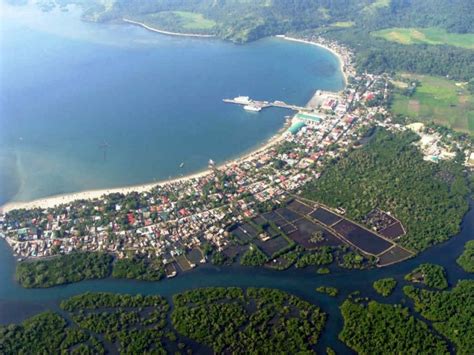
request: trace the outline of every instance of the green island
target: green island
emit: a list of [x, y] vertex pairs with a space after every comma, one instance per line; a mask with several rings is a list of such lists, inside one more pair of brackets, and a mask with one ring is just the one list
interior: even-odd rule
[[420, 265], [408, 274], [405, 276], [405, 280], [416, 283], [420, 283], [432, 288], [440, 289], [440, 290], [448, 288], [448, 282], [446, 277], [446, 273], [443, 267], [439, 265], [426, 263]]
[[111, 265], [113, 258], [111, 255], [103, 253], [73, 253], [66, 255], [59, 255], [48, 259], [40, 260], [26, 261], [18, 263], [16, 271], [16, 278], [21, 285], [27, 288], [48, 287], [90, 279], [97, 279], [104, 278], [110, 275]]
[[325, 267], [321, 267], [323, 268], [318, 268], [316, 271], [317, 274], [321, 275], [325, 275], [330, 273], [330, 269]]
[[89, 353], [102, 354], [111, 352], [130, 353], [190, 353], [190, 339], [216, 351], [236, 353], [260, 351], [275, 353], [291, 351], [312, 353], [325, 324], [326, 315], [316, 306], [279, 290], [250, 288], [245, 291], [239, 288], [224, 288], [214, 287], [184, 292], [173, 297], [174, 308], [171, 313], [169, 302], [159, 296], [150, 296], [103, 293], [85, 293], [62, 301], [60, 306], [64, 314], [45, 312], [28, 319], [19, 325], [0, 326], [0, 352], [5, 353], [28, 353], [32, 348], [37, 353], [65, 353], [82, 354]]
[[328, 167], [318, 180], [309, 183], [302, 193], [303, 197], [337, 208], [345, 208], [347, 217], [361, 221], [363, 217], [376, 208], [392, 212], [406, 228], [406, 234], [399, 239], [402, 245], [414, 251], [420, 251], [446, 240], [460, 230], [459, 226], [464, 215], [468, 209], [467, 196], [470, 188], [461, 162], [452, 161], [433, 164], [424, 160], [421, 152], [412, 144], [419, 139], [415, 133], [408, 131], [397, 133], [379, 130], [370, 142], [360, 149], [354, 150]]
[[326, 294], [332, 297], [336, 297], [337, 296], [339, 292], [337, 288], [333, 287], [325, 286], [321, 286], [315, 289], [317, 290], [315, 291]]
[[446, 342], [439, 336], [430, 330], [427, 324], [413, 317], [408, 310], [400, 305], [383, 304], [370, 300], [367, 304], [359, 303], [347, 299], [340, 307], [344, 322], [343, 329], [338, 338], [359, 354], [372, 354], [376, 353], [383, 354], [389, 353], [394, 354], [419, 353], [434, 354], [445, 354], [449, 352]]
[[405, 294], [414, 302], [415, 310], [421, 314], [426, 319], [432, 322], [434, 328], [454, 343], [457, 354], [470, 354], [474, 348], [474, 280], [460, 280], [455, 287], [447, 291], [441, 291], [421, 289], [411, 286], [405, 286], [403, 289]]
[[463, 270], [470, 273], [474, 273], [474, 240], [473, 240], [466, 242], [463, 252], [456, 261], [458, 265], [462, 267]]
[[174, 308], [171, 321], [178, 332], [194, 340], [207, 345], [217, 353], [252, 353], [256, 352], [271, 353], [286, 353], [311, 352], [321, 333], [325, 323], [326, 315], [317, 307], [296, 297], [278, 290], [249, 288], [245, 292], [238, 288], [208, 288], [188, 291], [173, 297]]
[[374, 281], [373, 286], [376, 292], [385, 297], [391, 295], [397, 284], [397, 281], [393, 278], [384, 278], [376, 281]]

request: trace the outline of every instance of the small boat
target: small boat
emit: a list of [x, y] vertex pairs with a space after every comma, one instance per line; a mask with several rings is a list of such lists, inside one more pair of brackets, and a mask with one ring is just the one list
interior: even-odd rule
[[185, 167], [184, 166], [184, 162], [183, 162], [178, 166], [181, 168]]

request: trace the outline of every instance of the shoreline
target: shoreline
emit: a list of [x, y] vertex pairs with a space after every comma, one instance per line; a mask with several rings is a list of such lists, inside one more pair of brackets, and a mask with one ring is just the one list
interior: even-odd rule
[[310, 45], [317, 46], [326, 50], [330, 52], [338, 59], [340, 72], [342, 73], [344, 81], [344, 86], [347, 86], [348, 82], [348, 76], [346, 70], [346, 65], [342, 55], [335, 50], [325, 45], [307, 40], [302, 39], [294, 37], [283, 35], [276, 35], [275, 37], [288, 41], [302, 43]]
[[[28, 201], [14, 201], [8, 202], [0, 206], [0, 213], [7, 213], [16, 209], [27, 209], [40, 208], [45, 209], [72, 202], [78, 200], [89, 200], [103, 197], [105, 195], [116, 193], [127, 194], [133, 192], [141, 193], [150, 191], [153, 187], [172, 185], [186, 182], [205, 177], [206, 176], [212, 174], [212, 170], [208, 168], [197, 172], [182, 176], [159, 181], [121, 187], [88, 190], [62, 194], [49, 196]], [[221, 169], [229, 165], [238, 164], [252, 159], [257, 155], [272, 147], [283, 140], [287, 129], [293, 121], [293, 117], [285, 121], [284, 125], [272, 136], [266, 141], [243, 153], [239, 156], [230, 159], [216, 166], [216, 169]], [[318, 43], [282, 35], [275, 36], [285, 40], [317, 46], [327, 50], [338, 58], [340, 65], [340, 70], [344, 79], [344, 86], [347, 86], [347, 78], [346, 67], [342, 56], [333, 49]], [[134, 21], [122, 19], [127, 22], [135, 23], [152, 31], [162, 33], [162, 31], [153, 29], [143, 24]], [[182, 36], [189, 36], [185, 34], [176, 34]], [[207, 36], [205, 35], [194, 35], [197, 36]]]
[[[27, 209], [40, 208], [45, 209], [72, 202], [78, 200], [89, 200], [99, 198], [109, 194], [116, 193], [127, 194], [133, 192], [141, 193], [150, 191], [153, 187], [172, 185], [186, 182], [205, 177], [212, 174], [212, 170], [208, 168], [187, 175], [154, 182], [113, 188], [95, 189], [55, 195], [36, 199], [29, 201], [14, 201], [8, 202], [0, 206], [0, 213], [7, 213], [16, 209]], [[216, 169], [222, 169], [229, 165], [238, 164], [252, 159], [257, 155], [270, 148], [283, 140], [287, 128], [291, 125], [292, 119], [289, 119], [277, 133], [264, 142], [259, 144], [253, 148], [239, 156], [230, 159], [216, 166]]]
[[187, 37], [208, 38], [213, 38], [217, 36], [213, 35], [198, 34], [190, 33], [186, 33], [174, 32], [163, 30], [158, 29], [145, 24], [145, 23], [124, 18], [121, 20], [127, 23], [139, 26], [144, 28], [150, 31], [155, 32], [166, 35], [175, 36]]

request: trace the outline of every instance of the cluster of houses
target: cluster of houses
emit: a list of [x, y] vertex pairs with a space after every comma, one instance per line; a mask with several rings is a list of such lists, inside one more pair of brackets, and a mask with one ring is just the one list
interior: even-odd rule
[[17, 256], [23, 258], [36, 258], [75, 251], [106, 251], [123, 258], [131, 253], [160, 257], [166, 262], [188, 250], [200, 247], [205, 242], [220, 251], [231, 245], [228, 228], [238, 222], [256, 215], [262, 203], [277, 204], [285, 200], [289, 193], [295, 192], [308, 182], [318, 178], [326, 163], [358, 143], [365, 126], [375, 125], [375, 116], [386, 113], [382, 106], [367, 105], [367, 92], [386, 98], [387, 77], [363, 74], [358, 77], [350, 64], [351, 54], [340, 46], [324, 41], [325, 45], [339, 52], [344, 60], [344, 69], [352, 78], [350, 84], [339, 94], [318, 92], [316, 101], [312, 100], [308, 105], [309, 109], [293, 117], [291, 126], [278, 143], [222, 167], [212, 167], [206, 176], [157, 186], [147, 192], [138, 193], [105, 195], [100, 199], [76, 201], [48, 209], [15, 210], [1, 216], [0, 221], [1, 234], [7, 241]]

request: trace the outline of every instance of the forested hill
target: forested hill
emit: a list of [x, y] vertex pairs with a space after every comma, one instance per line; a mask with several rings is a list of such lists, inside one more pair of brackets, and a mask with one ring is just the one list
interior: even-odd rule
[[[328, 25], [332, 20], [350, 21], [367, 6], [371, 4], [373, 0], [244, 0], [137, 0], [133, 1], [125, 0], [115, 0], [112, 6], [91, 6], [85, 15], [86, 18], [101, 21], [105, 21], [123, 17], [140, 17], [152, 22], [157, 26], [164, 25], [169, 30], [180, 30], [176, 27], [176, 22], [168, 21], [158, 14], [165, 13], [173, 17], [172, 11], [189, 12], [202, 14], [205, 18], [214, 21], [216, 25], [208, 31], [222, 38], [237, 42], [247, 42], [266, 36]], [[107, 0], [96, 0], [105, 4]]]
[[[424, 74], [447, 75], [456, 80], [469, 81], [474, 75], [474, 0], [468, 0], [132, 0], [37, 0], [46, 8], [50, 8], [52, 1], [61, 6], [69, 3], [80, 4], [84, 9], [83, 19], [96, 22], [119, 21], [125, 18], [145, 23], [156, 28], [173, 32], [211, 34], [233, 42], [242, 43], [277, 34], [292, 33], [320, 34], [343, 43], [356, 51], [358, 68], [373, 72], [392, 71], [406, 71]], [[389, 39], [377, 32], [385, 29], [390, 32]], [[25, 0], [6, 0], [12, 2], [22, 2]]]
[[461, 33], [474, 33], [474, 1], [470, 0], [383, 0], [377, 3], [385, 3], [387, 6], [378, 6], [377, 11], [373, 11], [366, 16], [360, 17], [359, 26], [371, 29], [380, 29], [388, 27], [438, 27], [446, 29], [448, 32]]
[[[354, 21], [357, 27], [373, 30], [389, 27], [441, 27], [449, 32], [464, 33], [474, 33], [474, 2], [470, 0], [313, 0], [133, 0], [81, 0], [88, 9], [86, 16], [101, 21], [128, 16], [151, 14], [166, 11], [185, 11], [199, 13], [216, 22], [216, 30], [220, 35], [239, 40], [251, 40], [262, 36], [303, 29], [314, 28], [339, 22]], [[60, 3], [69, 2], [73, 0], [56, 0]]]

